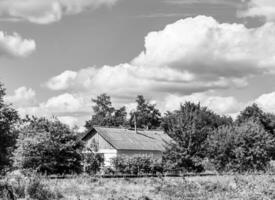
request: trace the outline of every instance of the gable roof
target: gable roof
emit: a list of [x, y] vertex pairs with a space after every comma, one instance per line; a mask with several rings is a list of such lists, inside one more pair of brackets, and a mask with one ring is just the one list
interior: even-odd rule
[[124, 129], [116, 128], [95, 127], [89, 131], [88, 132], [83, 138], [84, 142], [90, 139], [95, 133], [97, 133], [105, 140], [112, 145], [115, 149], [120, 150], [128, 150], [159, 151], [165, 151], [165, 147], [168, 143], [172, 141], [172, 139], [166, 134], [162, 131], [149, 130], [147, 131], [137, 131], [137, 133], [133, 130]]

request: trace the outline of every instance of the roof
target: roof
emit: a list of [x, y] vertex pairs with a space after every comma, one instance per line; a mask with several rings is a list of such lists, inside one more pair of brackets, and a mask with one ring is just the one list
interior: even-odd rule
[[98, 133], [104, 139], [114, 147], [115, 149], [120, 150], [133, 150], [154, 151], [165, 151], [165, 147], [168, 143], [172, 141], [172, 139], [166, 134], [162, 131], [152, 130], [141, 131], [137, 131], [137, 133], [133, 130], [117, 128], [94, 127], [94, 128], [89, 131], [88, 132], [83, 138], [83, 140], [87, 140], [92, 137], [95, 133]]

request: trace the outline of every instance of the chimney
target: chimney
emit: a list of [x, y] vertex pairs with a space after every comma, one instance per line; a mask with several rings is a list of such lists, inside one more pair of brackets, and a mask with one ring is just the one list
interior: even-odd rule
[[134, 123], [135, 133], [137, 133], [137, 124], [136, 113], [134, 113]]

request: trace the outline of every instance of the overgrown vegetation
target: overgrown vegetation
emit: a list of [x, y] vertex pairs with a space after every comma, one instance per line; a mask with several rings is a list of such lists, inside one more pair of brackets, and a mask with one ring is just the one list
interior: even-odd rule
[[190, 200], [251, 200], [274, 199], [275, 195], [274, 189], [275, 185], [274, 176], [264, 175], [248, 175], [244, 176], [224, 176], [202, 177], [193, 177], [185, 178], [181, 177], [177, 178], [143, 178], [131, 179], [127, 178], [115, 179], [105, 179], [89, 177], [77, 177], [73, 179], [59, 179], [55, 180], [47, 179], [43, 180], [44, 184], [48, 185], [48, 189], [52, 191], [58, 191], [67, 200], [90, 200], [94, 199], [101, 200], [181, 200], [185, 199]]
[[164, 169], [163, 168], [162, 161], [159, 159], [154, 158], [153, 156], [147, 155], [137, 155], [133, 156], [121, 156], [117, 157], [112, 160], [112, 164], [114, 172], [120, 174], [135, 175], [150, 174], [154, 174], [163, 173]]
[[16, 138], [18, 133], [16, 129], [16, 123], [18, 122], [19, 118], [19, 117], [16, 110], [11, 107], [11, 106], [4, 102], [4, 97], [6, 94], [6, 92], [2, 84], [0, 82], [0, 174], [6, 169], [12, 166], [12, 153], [14, 149], [16, 141]]
[[63, 196], [58, 190], [58, 188], [51, 188], [46, 182], [45, 184], [46, 180], [45, 178], [40, 176], [33, 172], [25, 174], [21, 172], [17, 171], [14, 172], [9, 174], [8, 174], [6, 178], [0, 185], [0, 197], [1, 199], [10, 200], [16, 199], [18, 198], [23, 199], [40, 200], [58, 200], [63, 198]]
[[238, 172], [244, 172], [265, 171], [269, 164], [272, 157], [270, 156], [273, 154], [275, 145], [275, 138], [270, 134], [260, 125], [256, 122], [251, 121], [247, 121], [239, 125], [229, 126], [224, 126], [219, 128], [209, 135], [208, 140], [208, 156], [211, 160], [211, 162], [215, 165], [217, 170], [221, 172], [229, 171]]
[[16, 147], [14, 154], [14, 167], [21, 169], [32, 169], [38, 172], [45, 174], [60, 174], [79, 173], [82, 171], [81, 160], [81, 155], [82, 143], [77, 136], [77, 134], [72, 131], [68, 127], [57, 120], [50, 120], [43, 118], [38, 118], [34, 117], [25, 119], [19, 131], [19, 136], [17, 140]]

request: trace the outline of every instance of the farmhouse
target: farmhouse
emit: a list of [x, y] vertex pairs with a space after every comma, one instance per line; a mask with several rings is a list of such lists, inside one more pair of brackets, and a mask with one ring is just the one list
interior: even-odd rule
[[82, 139], [85, 143], [85, 153], [92, 152], [100, 154], [104, 157], [104, 166], [110, 166], [112, 158], [119, 156], [146, 155], [151, 155], [155, 158], [161, 158], [162, 154], [165, 150], [165, 146], [171, 141], [171, 138], [162, 131], [142, 130], [143, 131], [138, 130], [138, 131], [126, 129], [118, 128], [111, 128], [95, 127], [86, 133]]

